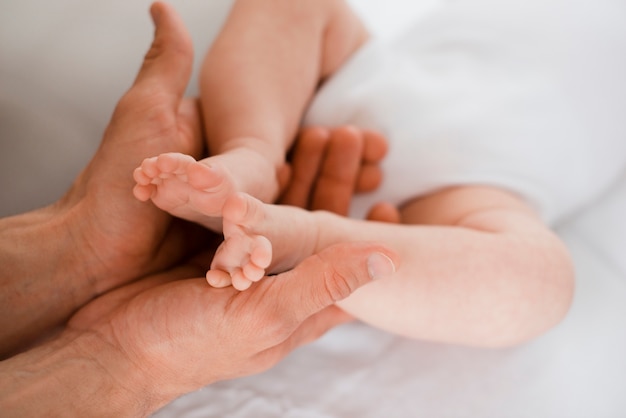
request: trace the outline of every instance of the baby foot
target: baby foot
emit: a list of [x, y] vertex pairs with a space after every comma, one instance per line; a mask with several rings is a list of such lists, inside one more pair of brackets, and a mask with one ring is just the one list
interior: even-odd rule
[[145, 201], [149, 199], [158, 207], [174, 216], [201, 224], [213, 230], [221, 230], [221, 210], [224, 202], [235, 190], [234, 182], [228, 171], [220, 165], [217, 157], [205, 160], [197, 161], [191, 156], [178, 153], [166, 153], [155, 157], [145, 159], [140, 166], [134, 170], [134, 178], [137, 183], [133, 191], [135, 196], [138, 200]]
[[206, 275], [209, 284], [215, 287], [224, 287], [232, 284], [237, 290], [245, 290], [253, 283], [264, 277], [267, 272], [276, 273], [292, 268], [303, 259], [316, 251], [318, 235], [316, 215], [294, 207], [265, 204], [245, 193], [235, 193], [226, 200], [222, 210], [224, 235], [225, 239], [218, 249], [211, 264], [211, 268]]

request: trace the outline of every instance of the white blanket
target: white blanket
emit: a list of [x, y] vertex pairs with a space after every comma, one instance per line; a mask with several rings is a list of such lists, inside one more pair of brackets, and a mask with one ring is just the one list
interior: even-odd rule
[[398, 204], [443, 187], [458, 184], [487, 184], [507, 189], [527, 199], [549, 224], [554, 224], [594, 200], [611, 186], [626, 166], [626, 146], [623, 116], [626, 109], [626, 27], [616, 17], [624, 6], [613, 2], [575, 3], [562, 0], [522, 1], [474, 0], [447, 3], [425, 15], [415, 19], [401, 35], [385, 40], [375, 39], [358, 52], [322, 89], [314, 101], [306, 119], [307, 124], [327, 126], [350, 124], [382, 131], [390, 141], [390, 152], [383, 164], [386, 179], [377, 192], [354, 200], [353, 214], [361, 217], [376, 201], [385, 200]]
[[[526, 417], [530, 418], [625, 417], [626, 353], [626, 221], [626, 179], [623, 175], [579, 209], [561, 222], [557, 230], [572, 251], [578, 272], [576, 296], [572, 310], [564, 322], [548, 334], [527, 345], [505, 350], [480, 350], [414, 341], [395, 337], [357, 323], [339, 327], [315, 343], [298, 350], [273, 369], [259, 376], [219, 383], [177, 400], [157, 413], [156, 417], [372, 417]], [[147, 13], [148, 1], [112, 0], [105, 2], [23, 0], [0, 2], [0, 210], [5, 214], [43, 204], [59, 196], [77, 170], [86, 163], [99, 140], [114, 104], [130, 83], [150, 39], [151, 29]], [[520, 20], [532, 15], [527, 7], [555, 7], [559, 13], [577, 13], [581, 32], [590, 36], [579, 38], [581, 46], [607, 58], [625, 55], [593, 37], [597, 28], [619, 34], [624, 15], [617, 2], [598, 2], [514, 1], [501, 4], [518, 3]], [[404, 0], [354, 0], [355, 5], [369, 21], [374, 29], [388, 38], [423, 10]], [[228, 1], [173, 0], [189, 25], [200, 56], [227, 10]], [[601, 111], [579, 116], [592, 122], [598, 137], [615, 134], [625, 137], [619, 123], [626, 111], [622, 106], [595, 107]], [[610, 86], [624, 86], [619, 67], [611, 67], [598, 78], [581, 79], [581, 92], [602, 92], [594, 103], [601, 106], [603, 97], [614, 97]], [[468, 1], [444, 3], [431, 11], [436, 15], [446, 7], [487, 7], [489, 3]], [[486, 20], [492, 17], [490, 8], [477, 10]], [[616, 7], [608, 17], [600, 12], [611, 5]], [[588, 66], [602, 62], [594, 55]], [[422, 14], [425, 22], [434, 14]]]

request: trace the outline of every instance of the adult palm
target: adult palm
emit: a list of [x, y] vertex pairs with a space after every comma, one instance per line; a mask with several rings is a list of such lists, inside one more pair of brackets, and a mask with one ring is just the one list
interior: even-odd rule
[[[240, 292], [231, 287], [217, 289], [209, 286], [204, 278], [193, 278], [204, 274], [205, 263], [191, 263], [115, 290], [95, 300], [78, 312], [68, 324], [67, 333], [96, 335], [106, 347], [114, 347], [128, 365], [115, 378], [141, 399], [152, 399], [160, 406], [183, 394], [219, 380], [253, 374], [267, 369], [298, 346], [316, 338], [330, 328], [351, 318], [333, 305], [373, 278], [393, 273], [392, 255], [380, 245], [351, 243], [336, 245], [308, 258], [293, 270], [279, 275], [265, 278], [244, 292]], [[84, 351], [97, 353], [98, 349], [92, 347]], [[114, 368], [102, 366], [112, 373]]]

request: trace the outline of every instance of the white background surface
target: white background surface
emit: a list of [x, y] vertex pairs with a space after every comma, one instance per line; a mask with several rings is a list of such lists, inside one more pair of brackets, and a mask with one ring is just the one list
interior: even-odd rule
[[[626, 182], [624, 178], [608, 194], [558, 229], [571, 250], [578, 270], [577, 293], [573, 308], [565, 321], [549, 334], [527, 345], [507, 350], [481, 350], [410, 341], [357, 324], [337, 328], [321, 340], [292, 354], [274, 369], [259, 376], [214, 385], [176, 401], [156, 415], [160, 417], [495, 417], [626, 417], [626, 325], [626, 221]], [[131, 82], [150, 41], [152, 30], [147, 11], [150, 2], [114, 0], [105, 2], [22, 0], [0, 1], [0, 216], [34, 208], [58, 198], [95, 149], [115, 103]], [[205, 50], [228, 8], [228, 1], [173, 1], [189, 26], [199, 55]], [[384, 1], [354, 1], [374, 30], [388, 37], [414, 15], [436, 4], [393, 0]], [[188, 90], [195, 91], [195, 80]]]

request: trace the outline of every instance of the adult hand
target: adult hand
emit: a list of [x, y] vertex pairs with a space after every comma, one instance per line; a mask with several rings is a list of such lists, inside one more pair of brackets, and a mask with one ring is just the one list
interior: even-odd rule
[[[348, 126], [331, 129], [316, 127], [308, 127], [303, 129], [290, 153], [289, 170], [283, 173], [282, 180], [284, 189], [279, 203], [296, 206], [311, 210], [327, 210], [343, 216], [348, 216], [351, 201], [354, 194], [369, 192], [374, 190], [380, 185], [383, 175], [380, 163], [387, 153], [388, 144], [385, 137], [375, 132]], [[400, 222], [400, 214], [397, 208], [389, 203], [381, 202], [370, 209], [367, 220], [396, 223]]]
[[68, 318], [71, 313], [95, 296], [119, 285], [170, 266], [187, 254], [193, 236], [176, 221], [152, 205], [139, 202], [132, 196], [133, 170], [144, 158], [173, 150], [200, 157], [202, 146], [199, 114], [196, 101], [181, 99], [191, 73], [193, 51], [190, 39], [181, 20], [171, 8], [163, 4], [155, 4], [151, 10], [156, 27], [155, 38], [132, 87], [119, 102], [97, 152], [85, 170], [80, 174], [67, 194], [54, 205], [34, 212], [0, 220], [0, 284], [0, 307], [0, 353], [7, 353]]
[[0, 407], [7, 416], [53, 415], [124, 416], [140, 416], [149, 414], [179, 396], [219, 380], [254, 374], [269, 368], [297, 347], [317, 338], [331, 327], [350, 318], [333, 305], [373, 279], [387, 277], [393, 273], [395, 256], [383, 247], [375, 244], [350, 243], [336, 245], [308, 258], [293, 270], [279, 275], [265, 278], [242, 293], [230, 287], [219, 289], [208, 286], [204, 278], [196, 278], [204, 272], [205, 266], [190, 264], [118, 289], [100, 297], [85, 307], [72, 318], [65, 332], [58, 340], [0, 363]]
[[377, 189], [382, 179], [382, 172], [379, 165], [387, 151], [387, 141], [383, 136], [371, 131], [363, 130], [349, 126], [344, 126], [339, 128], [307, 127], [301, 131], [290, 153], [288, 173], [282, 173], [284, 188], [279, 203], [296, 206], [311, 210], [327, 210], [344, 216], [348, 214], [351, 199], [354, 193], [368, 192]]
[[132, 176], [134, 168], [146, 157], [172, 151], [184, 153], [199, 157], [203, 149], [201, 126], [198, 105], [194, 99], [183, 100], [183, 95], [191, 74], [193, 55], [191, 40], [181, 19], [171, 7], [160, 3], [154, 3], [151, 12], [156, 28], [154, 40], [133, 85], [118, 103], [99, 149], [88, 167], [83, 171], [61, 203], [65, 211], [74, 212], [90, 222], [71, 222], [70, 226], [78, 226], [74, 234], [89, 245], [82, 259], [90, 260], [97, 256], [99, 262], [89, 276], [95, 278], [96, 293], [100, 293], [127, 281], [168, 266], [185, 254], [188, 237], [180, 229], [173, 228], [171, 217], [152, 205], [138, 202], [131, 193], [135, 183]]

